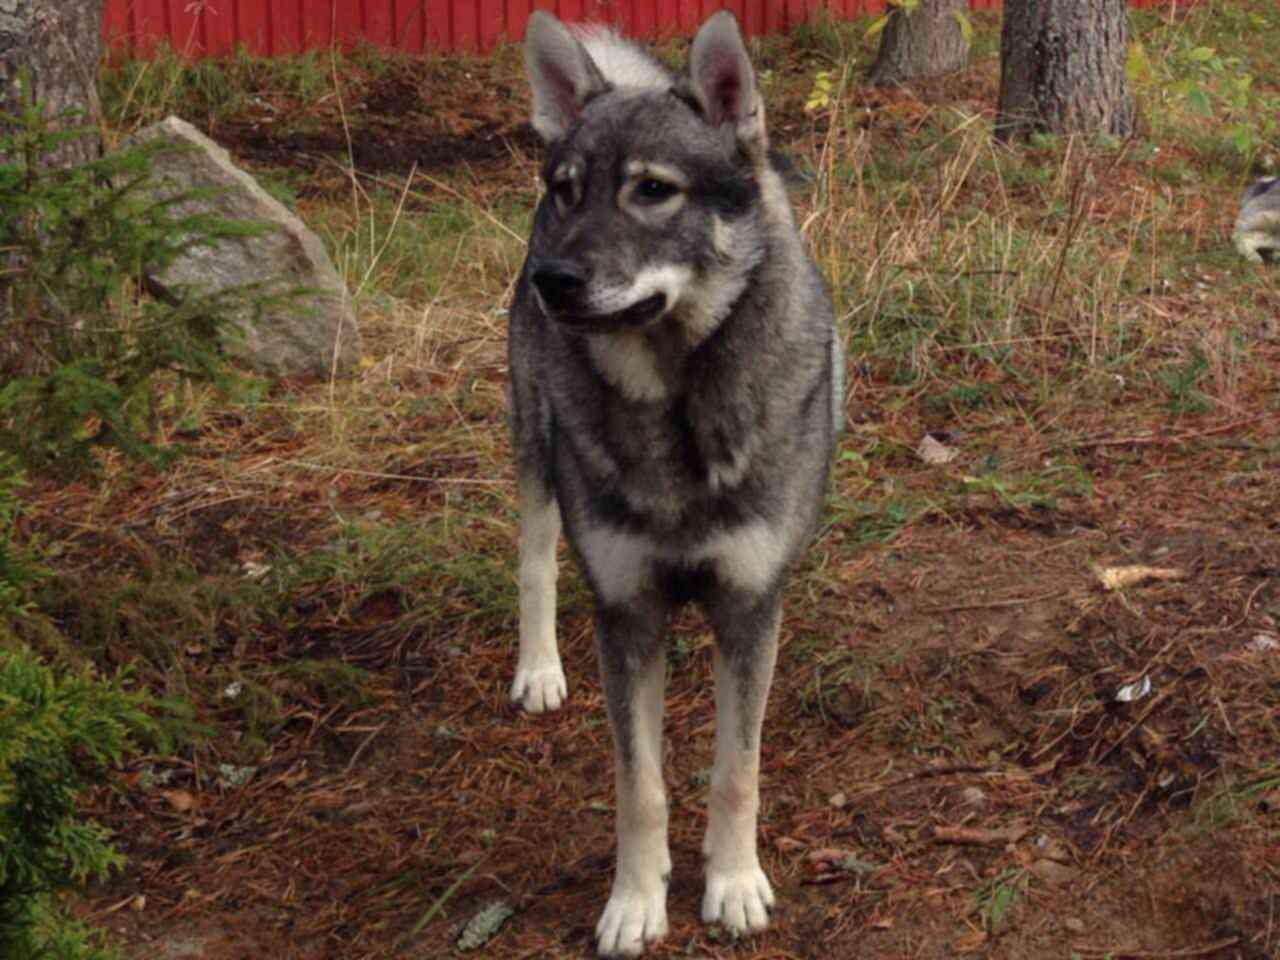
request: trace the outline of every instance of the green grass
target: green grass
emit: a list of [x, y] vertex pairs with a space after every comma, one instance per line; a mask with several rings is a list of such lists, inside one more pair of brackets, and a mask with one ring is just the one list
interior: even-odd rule
[[333, 92], [333, 72], [343, 73], [342, 61], [326, 53], [313, 52], [285, 58], [262, 58], [251, 56], [240, 47], [230, 58], [191, 61], [169, 46], [162, 46], [151, 60], [129, 60], [104, 72], [98, 88], [104, 117], [111, 126], [128, 128], [157, 121], [174, 111], [193, 122], [209, 123], [228, 118], [251, 106], [263, 104], [262, 96], [285, 97], [304, 107]]

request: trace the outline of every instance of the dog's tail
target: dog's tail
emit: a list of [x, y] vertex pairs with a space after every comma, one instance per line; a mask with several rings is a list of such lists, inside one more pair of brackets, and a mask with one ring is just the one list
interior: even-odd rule
[[608, 27], [600, 24], [572, 24], [569, 28], [576, 38], [581, 42], [604, 77], [611, 85], [643, 88], [666, 89], [673, 85], [673, 77], [664, 67], [640, 48]]

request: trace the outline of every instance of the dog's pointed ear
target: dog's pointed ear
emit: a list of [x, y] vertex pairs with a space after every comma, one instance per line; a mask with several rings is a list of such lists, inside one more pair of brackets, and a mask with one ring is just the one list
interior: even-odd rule
[[584, 47], [557, 18], [544, 11], [535, 11], [530, 15], [523, 42], [524, 61], [532, 92], [532, 125], [545, 142], [550, 143], [562, 136], [578, 116], [587, 100], [607, 87], [604, 77]]
[[734, 122], [740, 140], [761, 150], [767, 149], [763, 114], [756, 91], [754, 73], [735, 18], [730, 12], [723, 10], [707, 20], [695, 36], [690, 55], [690, 85], [705, 117], [712, 126], [718, 127], [727, 122]]

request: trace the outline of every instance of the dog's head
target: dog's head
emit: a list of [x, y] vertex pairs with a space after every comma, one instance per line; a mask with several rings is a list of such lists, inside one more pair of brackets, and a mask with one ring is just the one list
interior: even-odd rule
[[636, 48], [605, 30], [570, 30], [547, 13], [532, 14], [523, 47], [533, 97], [533, 125], [549, 147], [543, 174], [545, 186], [530, 242], [527, 276], [538, 304], [548, 318], [588, 334], [640, 329], [673, 317], [694, 342], [705, 337], [721, 322], [745, 287], [747, 275], [763, 254], [759, 222], [763, 176], [771, 176], [764, 122], [752, 69], [735, 20], [723, 11], [703, 25], [692, 45], [688, 76], [678, 80]]

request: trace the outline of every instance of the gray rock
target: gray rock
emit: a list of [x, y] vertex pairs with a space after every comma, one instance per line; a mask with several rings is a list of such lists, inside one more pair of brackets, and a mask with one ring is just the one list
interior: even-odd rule
[[291, 212], [232, 162], [226, 151], [179, 117], [172, 116], [138, 132], [129, 140], [142, 143], [161, 138], [181, 149], [159, 151], [153, 161], [152, 185], [158, 199], [192, 191], [212, 191], [208, 197], [175, 204], [175, 212], [184, 215], [203, 213], [266, 224], [269, 229], [257, 236], [220, 240], [216, 245], [196, 248], [149, 281], [168, 293], [183, 287], [213, 294], [246, 284], [257, 284], [256, 291], [269, 296], [303, 288], [306, 293], [274, 301], [239, 318], [243, 336], [226, 338], [225, 346], [231, 354], [254, 369], [278, 375], [350, 373], [360, 354], [359, 331], [348, 292], [318, 237]]

